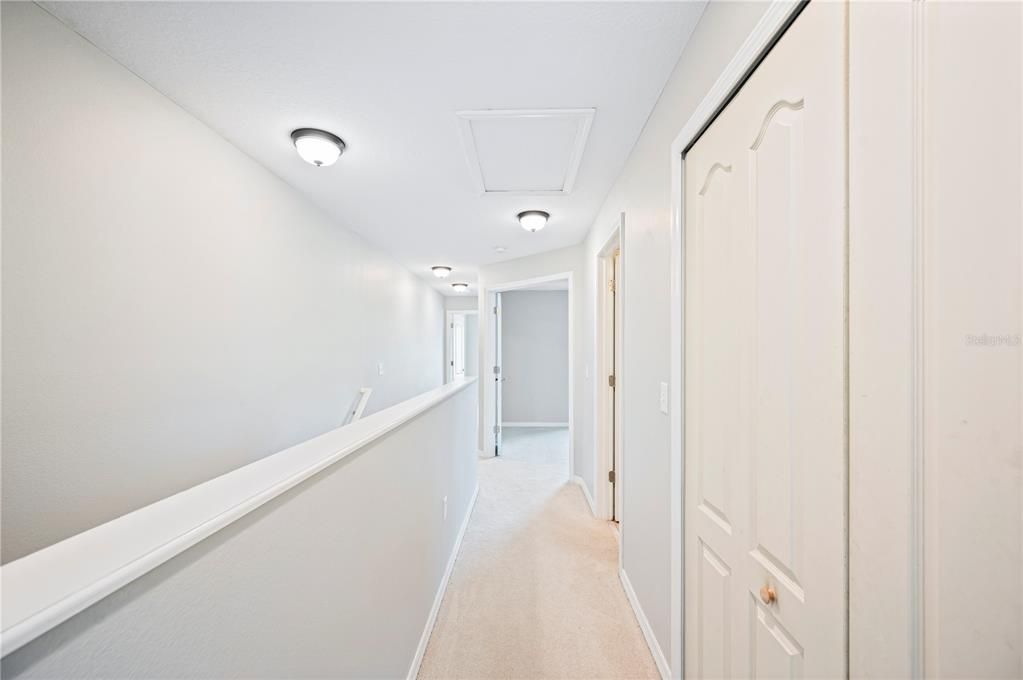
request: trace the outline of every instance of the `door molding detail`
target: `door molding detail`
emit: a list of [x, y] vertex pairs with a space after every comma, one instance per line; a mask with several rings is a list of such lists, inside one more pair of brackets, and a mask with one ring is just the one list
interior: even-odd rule
[[[926, 145], [924, 121], [925, 103], [924, 83], [926, 62], [925, 4], [921, 1], [912, 3], [911, 26], [912, 71], [911, 78], [912, 107], [911, 112], [912, 136], [912, 274], [911, 304], [913, 308], [912, 335], [912, 444], [909, 487], [910, 503], [909, 611], [910, 622], [909, 649], [911, 678], [923, 678], [925, 672], [924, 607], [925, 597], [923, 571], [924, 556], [925, 480], [924, 476], [925, 428], [925, 393], [924, 378], [925, 368], [925, 264]], [[850, 560], [850, 575], [853, 566]]]
[[732, 172], [732, 165], [724, 165], [720, 163], [714, 163], [708, 172], [701, 188], [698, 193], [700, 196], [704, 196], [710, 185], [712, 179], [716, 172], [721, 171], [721, 172], [730, 173]]
[[683, 656], [684, 564], [683, 546], [684, 430], [684, 280], [683, 276], [684, 248], [684, 153], [710, 124], [806, 4], [805, 0], [773, 0], [770, 6], [679, 132], [671, 146], [672, 169], [671, 176], [670, 323], [670, 417], [671, 561], [670, 584], [670, 674], [672, 678], [683, 678], [684, 669]]
[[772, 106], [765, 116], [755, 140], [750, 147], [751, 150], [757, 150], [762, 143], [773, 119], [781, 110], [786, 109], [794, 111], [802, 110], [804, 107], [804, 100], [800, 99], [795, 102], [791, 102], [784, 100], [779, 101]]

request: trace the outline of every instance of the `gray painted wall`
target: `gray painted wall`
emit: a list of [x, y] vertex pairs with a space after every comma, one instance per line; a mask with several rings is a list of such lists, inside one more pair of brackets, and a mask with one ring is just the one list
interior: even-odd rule
[[289, 186], [32, 3], [2, 3], [3, 376], [3, 558], [6, 562], [339, 425], [363, 385], [373, 387], [369, 413], [430, 389], [442, 383], [443, 299], [421, 280], [324, 215]]
[[596, 258], [621, 213], [625, 213], [623, 305], [624, 309], [624, 364], [621, 374], [624, 404], [623, 443], [624, 458], [623, 559], [628, 576], [665, 656], [670, 655], [670, 579], [681, 577], [670, 570], [670, 420], [659, 409], [659, 384], [670, 381], [669, 327], [670, 303], [671, 143], [765, 11], [770, 3], [732, 2], [710, 2], [688, 43], [622, 172], [602, 206], [584, 246], [587, 286], [584, 301], [586, 366], [593, 367], [597, 273]]
[[[476, 391], [472, 385], [256, 510], [3, 659], [2, 678], [357, 678], [405, 678], [476, 485]], [[443, 519], [442, 497], [448, 496], [449, 516]]]
[[502, 422], [538, 422], [563, 424], [568, 422], [568, 291], [523, 291], [502, 292], [501, 302], [502, 370]]

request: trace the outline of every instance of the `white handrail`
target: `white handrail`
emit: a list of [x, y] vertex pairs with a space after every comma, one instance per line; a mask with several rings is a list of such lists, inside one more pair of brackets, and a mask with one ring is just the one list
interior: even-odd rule
[[369, 397], [373, 390], [369, 387], [362, 387], [359, 392], [360, 396], [355, 407], [349, 417], [348, 422], [354, 422], [360, 419], [366, 407]]
[[0, 657], [10, 653], [301, 482], [323, 470], [467, 387], [475, 378], [447, 384], [198, 485], [86, 531], [0, 567], [3, 596], [0, 606]]

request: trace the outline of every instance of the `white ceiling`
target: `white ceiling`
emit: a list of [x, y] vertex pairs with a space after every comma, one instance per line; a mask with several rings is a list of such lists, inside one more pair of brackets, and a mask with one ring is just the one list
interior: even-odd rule
[[[701, 2], [473, 2], [463, 3], [77, 2], [43, 3], [48, 10], [304, 194], [346, 226], [390, 254], [447, 295], [452, 281], [476, 282], [476, 266], [580, 243], [627, 157], [706, 3]], [[463, 143], [459, 112], [492, 109], [587, 109], [596, 109], [571, 193], [555, 195], [481, 194]], [[319, 169], [300, 161], [290, 141], [290, 131], [302, 127], [320, 127], [341, 136], [349, 147], [335, 166]], [[527, 175], [530, 145], [500, 139], [500, 130], [487, 129], [487, 160], [515, 186], [533, 187]], [[525, 209], [545, 209], [553, 215], [546, 229], [531, 235], [519, 227], [514, 215]], [[565, 156], [553, 152], [548, 160], [536, 154], [536, 186], [550, 184]], [[447, 281], [436, 281], [428, 269], [433, 264], [450, 264], [456, 271]]]

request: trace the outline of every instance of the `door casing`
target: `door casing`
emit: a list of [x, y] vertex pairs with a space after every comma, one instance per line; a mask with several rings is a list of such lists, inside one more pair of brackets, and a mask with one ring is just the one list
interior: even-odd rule
[[684, 202], [685, 152], [711, 123], [806, 5], [806, 0], [773, 0], [760, 20], [680, 131], [671, 145], [671, 170], [670, 295], [671, 299], [669, 321], [671, 383], [669, 387], [670, 443], [669, 457], [670, 509], [670, 640], [669, 661], [672, 677], [683, 678], [684, 606], [683, 502], [685, 449], [684, 444], [684, 316], [685, 206]]
[[[598, 444], [596, 462], [597, 485], [595, 502], [601, 517], [608, 519], [618, 518], [620, 532], [624, 531], [622, 494], [624, 475], [623, 425], [624, 413], [623, 386], [626, 380], [623, 369], [624, 345], [624, 248], [625, 213], [621, 213], [608, 238], [597, 254], [597, 308], [598, 312], [595, 356], [597, 360], [596, 380], [595, 431]], [[612, 276], [612, 257], [618, 251], [618, 269], [616, 280], [615, 311], [607, 284]], [[616, 382], [614, 391], [608, 387], [607, 376], [614, 373]], [[616, 485], [609, 484], [607, 472], [615, 468]], [[609, 335], [609, 330], [613, 326], [615, 335], [613, 343]], [[612, 493], [618, 493], [617, 503], [613, 502]], [[609, 317], [616, 314], [615, 324]], [[618, 459], [612, 462], [614, 455]], [[613, 513], [613, 504], [617, 506]]]

